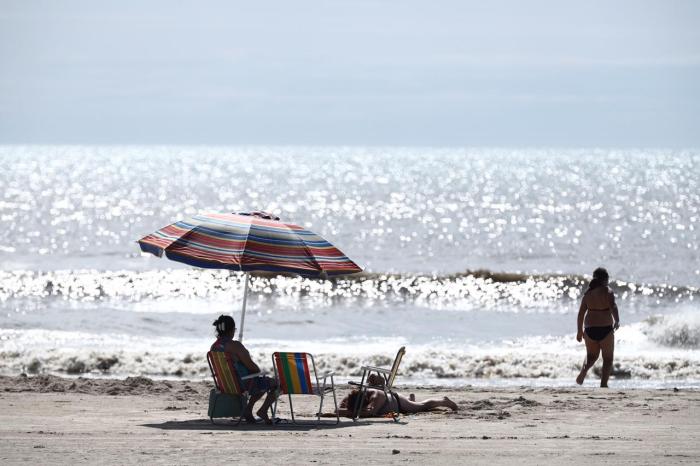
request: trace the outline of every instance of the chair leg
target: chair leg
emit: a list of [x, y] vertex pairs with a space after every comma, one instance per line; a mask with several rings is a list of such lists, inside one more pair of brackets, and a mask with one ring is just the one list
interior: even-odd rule
[[272, 418], [273, 422], [275, 421], [278, 404], [279, 396], [281, 395], [281, 391], [278, 387], [275, 391], [275, 398], [270, 408], [272, 412]]
[[319, 415], [318, 416], [320, 420], [320, 414], [322, 413], [323, 409], [324, 398], [325, 396], [325, 391], [322, 391], [320, 394], [320, 398], [321, 398], [319, 407], [317, 415]]
[[290, 411], [293, 423], [296, 424], [296, 423], [293, 411], [293, 406], [292, 401], [291, 394], [288, 394], [289, 401], [290, 405]]
[[363, 372], [361, 380], [359, 387], [360, 392], [362, 392], [361, 396], [356, 398], [355, 406], [353, 408], [353, 421], [355, 421], [359, 418], [360, 410], [364, 397], [364, 391], [363, 391], [365, 379], [367, 375], [366, 372]]
[[332, 385], [332, 389], [334, 402], [336, 415], [337, 419], [336, 424], [338, 424], [340, 423], [340, 419], [339, 414], [337, 400], [334, 384], [333, 382]]
[[[214, 405], [212, 409], [212, 412], [215, 412], [216, 405], [219, 397], [218, 394], [216, 394], [214, 400]], [[214, 421], [214, 420], [213, 416], [210, 416], [210, 420], [212, 424], [216, 424]]]
[[324, 399], [324, 394], [325, 393], [321, 392], [320, 397], [320, 403], [318, 411], [316, 415], [317, 415], [317, 425], [321, 423], [321, 416]]
[[360, 413], [368, 388], [366, 385], [363, 389], [361, 387], [361, 394], [359, 398], [356, 402], [355, 415], [354, 419], [352, 419], [356, 421], [360, 416]]
[[244, 400], [244, 401], [238, 421], [236, 424], [236, 426], [240, 425], [244, 416], [245, 410], [247, 409], [249, 398], [247, 391], [244, 397], [242, 396]]

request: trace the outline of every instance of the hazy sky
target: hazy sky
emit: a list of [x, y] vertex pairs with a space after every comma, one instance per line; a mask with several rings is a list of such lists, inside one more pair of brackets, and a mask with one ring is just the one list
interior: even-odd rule
[[537, 146], [700, 146], [700, 1], [458, 1], [231, 1], [0, 1], [0, 143], [351, 144]]

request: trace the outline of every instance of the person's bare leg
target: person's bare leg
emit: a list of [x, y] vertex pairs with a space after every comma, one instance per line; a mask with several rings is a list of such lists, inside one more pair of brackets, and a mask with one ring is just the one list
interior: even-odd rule
[[608, 380], [613, 366], [614, 346], [614, 332], [611, 331], [600, 343], [603, 361], [603, 365], [601, 377], [601, 388], [608, 388]]
[[272, 420], [269, 417], [267, 413], [270, 408], [275, 400], [276, 396], [275, 390], [267, 391], [267, 395], [263, 403], [256, 413], [259, 417], [263, 419], [266, 424], [272, 424]]
[[244, 417], [248, 423], [255, 423], [256, 421], [253, 415], [252, 410], [256, 402], [262, 397], [263, 393], [259, 393], [261, 394], [251, 395], [251, 396], [245, 410]]
[[443, 397], [442, 399], [430, 399], [420, 402], [413, 401], [402, 395], [398, 395], [400, 405], [399, 407], [402, 412], [407, 413], [414, 413], [430, 411], [440, 407], [448, 408], [454, 411], [458, 410], [458, 405], [447, 397]]
[[598, 358], [600, 351], [600, 346], [598, 342], [589, 338], [584, 335], [584, 339], [586, 347], [587, 355], [585, 359], [580, 372], [576, 380], [576, 384], [582, 385], [587, 373], [593, 366]]

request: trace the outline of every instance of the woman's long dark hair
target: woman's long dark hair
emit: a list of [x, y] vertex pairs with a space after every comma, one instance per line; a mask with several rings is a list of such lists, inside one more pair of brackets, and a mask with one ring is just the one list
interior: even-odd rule
[[220, 337], [229, 333], [230, 331], [235, 330], [235, 323], [234, 319], [230, 316], [226, 315], [220, 315], [218, 319], [211, 324], [216, 327], [217, 337]]
[[599, 267], [594, 270], [593, 275], [593, 279], [589, 283], [588, 288], [585, 293], [587, 293], [592, 290], [599, 287], [608, 285], [609, 277], [607, 270], [605, 268]]
[[[355, 407], [357, 400], [361, 395], [361, 391], [358, 389], [353, 389], [347, 397], [347, 409], [352, 411]], [[369, 403], [368, 397], [364, 397], [363, 402], [363, 406], [361, 407], [366, 407]]]

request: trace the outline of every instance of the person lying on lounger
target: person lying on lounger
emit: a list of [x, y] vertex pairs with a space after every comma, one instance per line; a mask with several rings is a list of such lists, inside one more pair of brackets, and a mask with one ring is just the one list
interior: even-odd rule
[[[454, 411], [459, 409], [456, 403], [451, 400], [447, 397], [440, 399], [429, 399], [418, 402], [412, 394], [408, 397], [395, 393], [391, 393], [385, 394], [383, 390], [368, 388], [360, 410], [359, 417], [383, 417], [389, 413], [402, 414], [410, 414], [429, 411], [439, 408], [448, 408]], [[352, 418], [354, 409], [358, 400], [361, 396], [361, 390], [355, 389], [342, 400], [338, 411], [339, 415]]]

